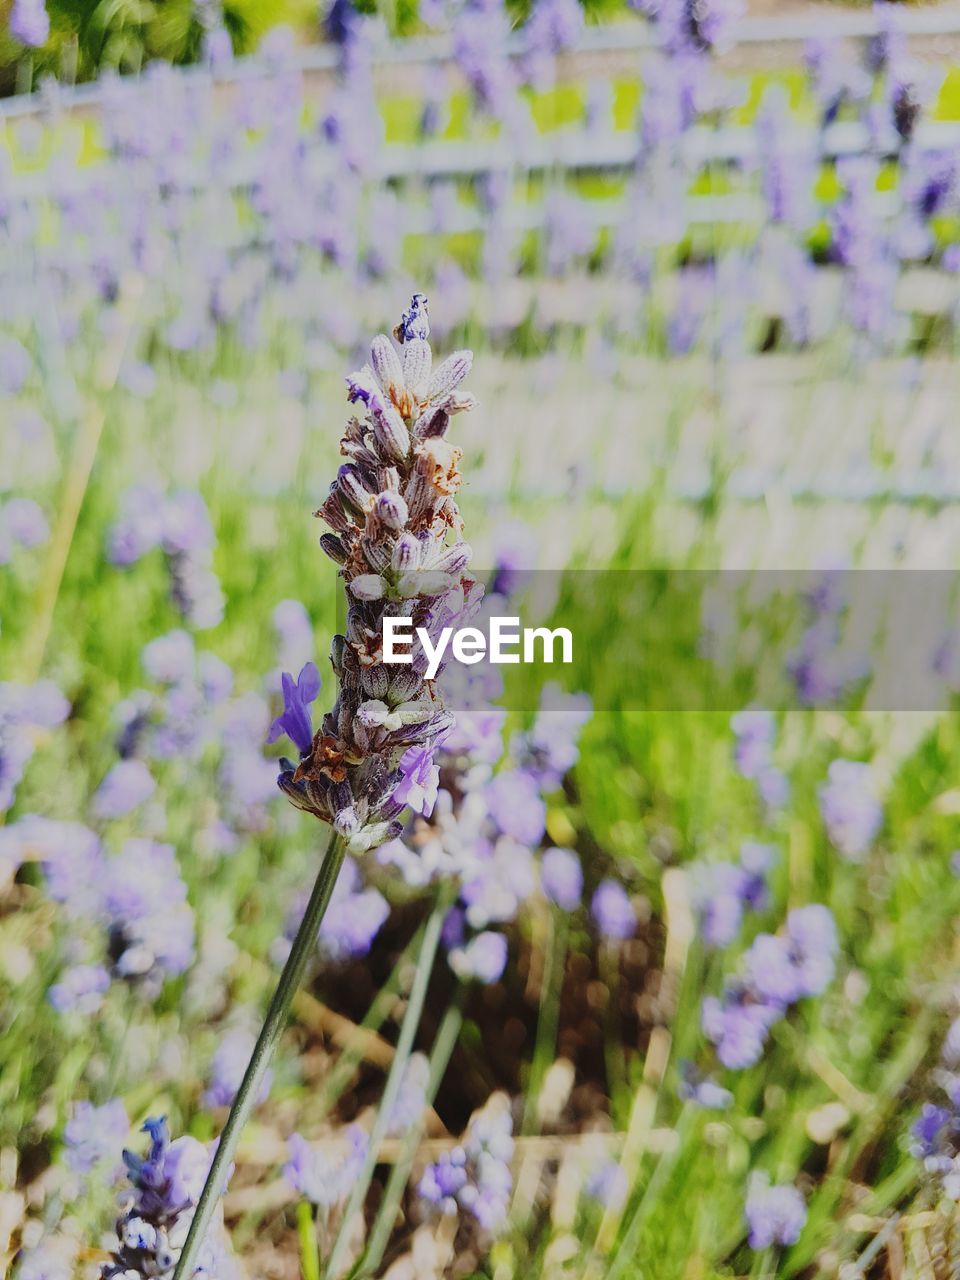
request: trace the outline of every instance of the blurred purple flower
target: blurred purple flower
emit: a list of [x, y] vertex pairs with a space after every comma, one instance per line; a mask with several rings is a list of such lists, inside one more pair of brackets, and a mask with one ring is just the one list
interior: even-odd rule
[[497, 982], [504, 972], [508, 955], [507, 938], [500, 932], [484, 931], [479, 933], [463, 946], [451, 949], [448, 956], [451, 969], [463, 980], [471, 979], [487, 984]]
[[75, 1012], [88, 1017], [99, 1011], [103, 1003], [103, 997], [110, 985], [110, 977], [105, 969], [97, 965], [84, 964], [71, 966], [62, 973], [60, 979], [49, 988], [47, 996], [54, 1009], [61, 1013]]
[[838, 759], [829, 766], [827, 782], [821, 786], [818, 793], [821, 812], [830, 840], [843, 856], [852, 861], [858, 861], [864, 856], [883, 825], [883, 810], [875, 790], [869, 764]]
[[591, 903], [591, 914], [603, 938], [608, 941], [624, 941], [636, 932], [636, 918], [633, 907], [627, 894], [621, 885], [615, 880], [608, 878], [601, 882], [594, 893]]
[[530, 773], [524, 770], [506, 770], [497, 774], [488, 784], [485, 790], [485, 797], [490, 816], [500, 831], [525, 845], [534, 846], [539, 842], [545, 832], [546, 809], [537, 781]]
[[[211, 1061], [208, 1085], [203, 1095], [203, 1105], [207, 1107], [227, 1107], [231, 1105], [242, 1081], [243, 1075], [255, 1044], [256, 1037], [244, 1027], [233, 1027], [225, 1032], [219, 1040]], [[268, 1096], [273, 1078], [272, 1070], [267, 1070], [258, 1092], [258, 1100], [262, 1101]]]
[[583, 888], [583, 875], [579, 857], [573, 849], [561, 847], [550, 847], [542, 853], [540, 866], [542, 890], [547, 898], [565, 911], [574, 911], [580, 905]]
[[155, 790], [156, 784], [145, 764], [137, 759], [120, 760], [112, 767], [95, 794], [92, 803], [92, 808], [96, 817], [102, 820], [111, 820], [127, 815], [149, 798]]
[[107, 1161], [119, 1162], [119, 1149], [130, 1128], [130, 1122], [123, 1102], [118, 1097], [98, 1107], [88, 1102], [75, 1103], [72, 1108], [71, 1117], [64, 1129], [65, 1162], [74, 1173], [86, 1174]]
[[289, 1159], [283, 1170], [284, 1177], [303, 1198], [318, 1206], [329, 1208], [345, 1200], [363, 1165], [368, 1145], [368, 1135], [357, 1125], [352, 1125], [325, 1141], [311, 1143], [295, 1132], [287, 1141]]
[[394, 800], [400, 805], [409, 807], [413, 812], [429, 818], [436, 803], [439, 785], [439, 770], [434, 761], [436, 743], [424, 746], [412, 747], [400, 758], [399, 767], [403, 776], [394, 791]]
[[43, 0], [14, 0], [8, 20], [10, 34], [23, 45], [36, 48], [46, 43], [50, 32], [50, 19]]
[[791, 1184], [771, 1185], [765, 1176], [755, 1174], [751, 1177], [745, 1208], [745, 1214], [749, 1229], [749, 1244], [754, 1249], [765, 1249], [775, 1244], [788, 1245], [797, 1242], [806, 1220], [806, 1207], [801, 1193]]

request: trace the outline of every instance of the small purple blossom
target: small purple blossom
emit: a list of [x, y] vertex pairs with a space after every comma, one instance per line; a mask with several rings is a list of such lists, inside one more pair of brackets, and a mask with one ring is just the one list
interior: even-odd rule
[[50, 34], [50, 19], [43, 0], [14, 0], [8, 22], [10, 34], [24, 46], [36, 48], [45, 44]]
[[873, 785], [870, 767], [864, 763], [839, 759], [832, 762], [829, 768], [827, 782], [819, 788], [820, 809], [830, 840], [844, 857], [852, 861], [858, 861], [865, 855], [881, 828], [883, 821], [883, 810]]
[[563, 910], [569, 912], [574, 911], [580, 905], [583, 889], [583, 875], [579, 857], [573, 849], [561, 847], [550, 847], [543, 852], [540, 865], [541, 879], [541, 887], [546, 897]]
[[769, 764], [776, 734], [776, 722], [771, 712], [760, 710], [745, 710], [734, 715], [730, 723], [736, 739], [734, 755], [737, 770], [745, 779], [756, 779]]
[[308, 706], [317, 698], [321, 685], [320, 673], [314, 663], [308, 661], [301, 670], [296, 683], [290, 673], [284, 672], [282, 677], [284, 712], [273, 721], [266, 741], [271, 744], [284, 734], [293, 742], [303, 756], [311, 751], [313, 740], [312, 722]]
[[64, 971], [59, 980], [48, 989], [47, 997], [54, 1009], [61, 1013], [76, 1012], [86, 1017], [99, 1011], [103, 1003], [103, 997], [110, 985], [110, 976], [101, 965], [74, 965]]
[[533, 846], [539, 842], [545, 831], [546, 809], [537, 781], [532, 775], [524, 770], [506, 770], [497, 774], [486, 787], [485, 796], [490, 816], [500, 831], [522, 844]]
[[584, 1184], [584, 1193], [605, 1209], [619, 1210], [625, 1202], [629, 1189], [629, 1180], [626, 1172], [619, 1162], [611, 1158], [607, 1158], [598, 1163], [589, 1173]]
[[65, 1162], [74, 1173], [87, 1174], [98, 1166], [112, 1160], [118, 1163], [118, 1153], [122, 1142], [129, 1132], [130, 1124], [123, 1102], [119, 1099], [114, 1099], [99, 1107], [89, 1102], [74, 1103], [70, 1119], [64, 1129]]
[[289, 1159], [283, 1170], [284, 1176], [294, 1189], [305, 1199], [318, 1206], [329, 1208], [345, 1200], [358, 1176], [366, 1155], [368, 1140], [367, 1134], [357, 1125], [352, 1125], [327, 1140], [311, 1143], [295, 1132], [288, 1140]]
[[427, 1167], [417, 1187], [418, 1195], [425, 1204], [444, 1214], [451, 1215], [462, 1212], [472, 1216], [484, 1232], [495, 1233], [505, 1221], [512, 1189], [511, 1163], [514, 1147], [510, 1110], [505, 1095], [494, 1094], [483, 1109], [472, 1116], [462, 1143]]
[[144, 763], [136, 759], [127, 759], [116, 763], [104, 779], [93, 798], [92, 807], [95, 816], [102, 820], [117, 819], [130, 813], [152, 795], [156, 787], [155, 781]]
[[439, 785], [439, 769], [434, 762], [435, 744], [419, 747], [411, 747], [401, 758], [398, 766], [403, 776], [394, 791], [394, 799], [398, 804], [409, 807], [413, 812], [429, 818], [436, 803]]
[[770, 1185], [768, 1179], [762, 1175], [754, 1174], [751, 1179], [746, 1202], [745, 1214], [749, 1229], [749, 1244], [754, 1249], [764, 1249], [774, 1245], [791, 1245], [797, 1241], [806, 1221], [806, 1207], [801, 1193], [791, 1184]]
[[[243, 1075], [253, 1050], [256, 1037], [245, 1027], [233, 1027], [220, 1038], [211, 1061], [208, 1086], [203, 1095], [203, 1105], [209, 1107], [227, 1107], [231, 1105], [242, 1081]], [[269, 1093], [272, 1082], [272, 1071], [267, 1070], [258, 1093], [258, 1100], [263, 1101]]]
[[594, 893], [591, 903], [591, 915], [600, 933], [606, 941], [624, 941], [636, 932], [636, 918], [634, 910], [627, 893], [617, 881], [607, 878], [601, 882]]
[[[189, 1135], [171, 1141], [166, 1118], [149, 1118], [142, 1127], [151, 1140], [146, 1157], [127, 1149], [122, 1152], [132, 1190], [124, 1201], [125, 1208], [116, 1224], [117, 1244], [111, 1258], [100, 1271], [100, 1280], [128, 1280], [132, 1277], [169, 1275], [182, 1249], [211, 1162], [211, 1150]], [[195, 1276], [216, 1276], [218, 1280], [237, 1280], [238, 1273], [222, 1223], [222, 1209], [218, 1209], [199, 1256]]]
[[15, 543], [24, 548], [34, 548], [45, 543], [49, 537], [49, 526], [43, 511], [33, 499], [22, 497], [10, 499], [0, 510], [0, 537], [4, 534]]
[[760, 1059], [771, 1026], [782, 1017], [783, 1009], [779, 1003], [767, 1004], [759, 1001], [746, 989], [738, 984], [730, 984], [722, 999], [708, 995], [703, 1002], [701, 1017], [704, 1034], [716, 1047], [718, 1060], [728, 1069], [741, 1070], [753, 1065]]
[[463, 980], [472, 979], [489, 985], [499, 980], [505, 968], [508, 955], [507, 938], [500, 932], [484, 931], [477, 934], [465, 945], [453, 948], [449, 953], [450, 968]]

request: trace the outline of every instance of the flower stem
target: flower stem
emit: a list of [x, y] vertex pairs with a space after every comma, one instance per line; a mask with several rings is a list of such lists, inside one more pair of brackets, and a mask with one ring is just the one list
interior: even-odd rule
[[[423, 1130], [422, 1120], [411, 1126], [404, 1140], [402, 1148], [389, 1176], [383, 1197], [370, 1233], [366, 1252], [356, 1273], [358, 1277], [376, 1273], [394, 1228], [397, 1208], [407, 1183]], [[447, 1010], [436, 1036], [430, 1058], [428, 1079], [424, 1096], [425, 1108], [432, 1104], [457, 1041], [463, 1020], [462, 1004], [463, 988], [459, 985], [454, 1001]]]
[[297, 1214], [298, 1232], [300, 1243], [300, 1256], [303, 1280], [320, 1280], [320, 1275], [316, 1250], [316, 1225], [312, 1207], [308, 1201], [303, 1200], [298, 1204]]
[[537, 1106], [546, 1072], [556, 1057], [559, 1010], [567, 952], [567, 915], [551, 908], [548, 923], [548, 933], [544, 949], [544, 961], [540, 987], [540, 1002], [534, 1050], [528, 1079], [521, 1130], [524, 1136], [534, 1133], [538, 1126]]
[[338, 1232], [324, 1272], [325, 1277], [336, 1277], [350, 1239], [350, 1224], [363, 1205], [378, 1159], [380, 1146], [387, 1130], [419, 1023], [440, 938], [443, 921], [450, 902], [450, 891], [445, 889], [440, 892], [426, 926], [408, 1003], [401, 1026], [395, 1056], [390, 1069], [371, 1135], [365, 1160], [342, 1215]]
[[308, 964], [316, 946], [318, 930], [325, 914], [345, 856], [345, 844], [333, 834], [328, 845], [302, 921], [299, 927], [212, 1161], [185, 1244], [174, 1273], [173, 1280], [187, 1280], [193, 1275], [205, 1235], [216, 1207], [228, 1181], [230, 1169], [242, 1130], [256, 1103], [264, 1077], [287, 1019], [292, 1000], [302, 981]]

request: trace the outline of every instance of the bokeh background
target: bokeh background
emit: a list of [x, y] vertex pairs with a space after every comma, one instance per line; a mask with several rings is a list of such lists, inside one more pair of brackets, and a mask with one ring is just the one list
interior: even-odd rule
[[[476, 567], [507, 596], [548, 577], [562, 616], [581, 623], [573, 666], [484, 676], [453, 695], [469, 712], [441, 755], [441, 800], [384, 853], [348, 863], [264, 1097], [239, 1151], [211, 1279], [318, 1280], [332, 1252], [359, 1276], [940, 1278], [957, 1274], [960, 1126], [957, 915], [960, 910], [960, 652], [953, 583], [960, 529], [957, 327], [960, 310], [960, 10], [950, 5], [736, 5], [730, 0], [642, 0], [635, 9], [570, 0], [351, 5], [13, 2], [0, 43], [0, 458], [0, 1268], [20, 1280], [112, 1276], [122, 1148], [145, 1153], [147, 1116], [203, 1144], [219, 1133], [323, 848], [319, 826], [284, 803], [267, 729], [280, 709], [280, 674], [316, 660], [333, 703], [328, 655], [341, 589], [313, 518], [338, 468], [347, 375], [419, 290], [427, 294], [436, 357], [470, 346], [475, 409], [452, 420], [464, 481], [459, 500]], [[346, 1213], [391, 1072], [402, 1088], [369, 1185]], [[876, 693], [902, 655], [936, 691], [915, 704]], [[883, 614], [868, 633], [851, 618], [867, 574], [882, 579]], [[672, 686], [723, 687], [715, 702], [676, 705], [661, 695], [668, 660]], [[776, 708], [763, 704], [757, 671], [780, 673]], [[789, 570], [776, 600], [749, 586]], [[919, 572], [942, 571], [942, 586], [904, 590]], [[445, 924], [434, 955], [424, 942], [439, 911]]]

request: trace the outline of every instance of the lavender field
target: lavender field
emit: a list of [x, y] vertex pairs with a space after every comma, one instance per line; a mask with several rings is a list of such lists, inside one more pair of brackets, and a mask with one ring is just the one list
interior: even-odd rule
[[[134, 10], [12, 0], [0, 50], [0, 368], [0, 1274], [15, 1280], [333, 1280], [338, 1277], [636, 1280], [939, 1280], [960, 1275], [960, 436], [960, 13], [898, 4], [761, 18], [726, 0], [642, 0], [624, 11], [538, 0], [527, 13], [476, 0], [288, 16], [295, 29], [216, 1]], [[534, 607], [575, 634], [570, 665], [393, 667], [383, 659], [384, 618], [409, 617], [427, 631]]]

